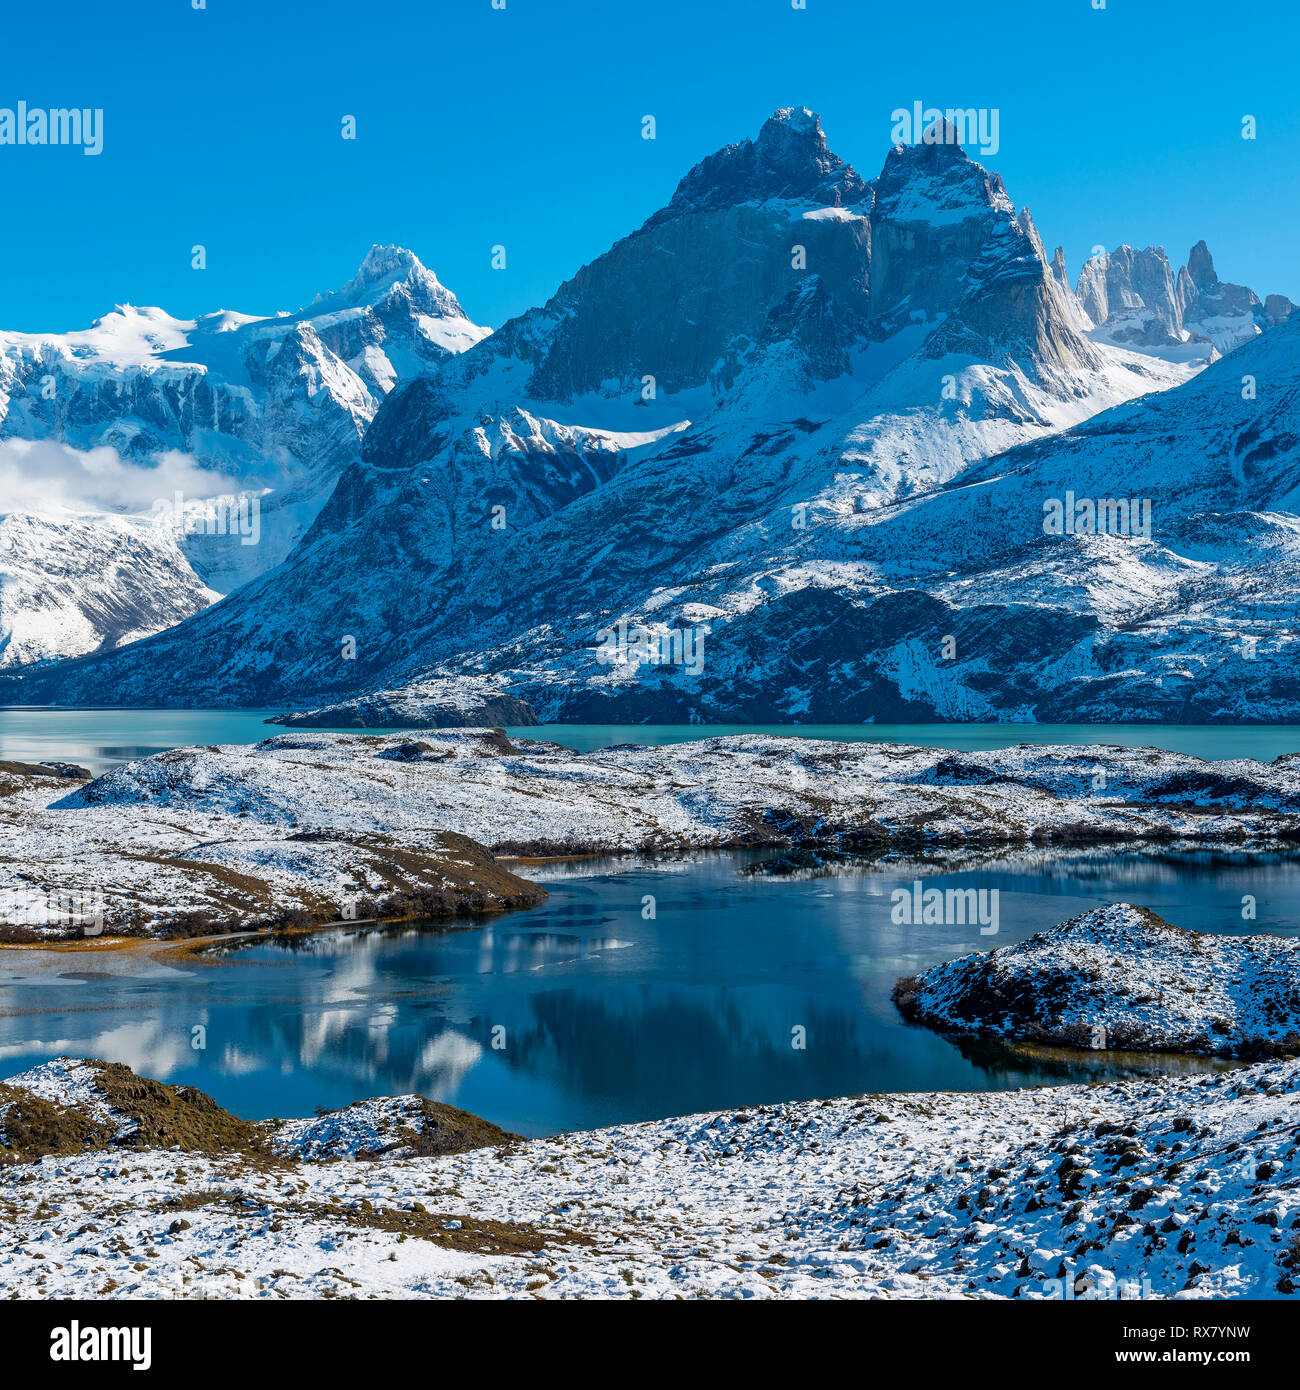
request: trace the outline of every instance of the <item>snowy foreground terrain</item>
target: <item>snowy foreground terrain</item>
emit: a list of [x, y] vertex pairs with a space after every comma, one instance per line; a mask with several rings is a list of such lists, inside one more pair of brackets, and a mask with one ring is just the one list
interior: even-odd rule
[[357, 918], [430, 916], [458, 910], [529, 905], [544, 894], [493, 858], [808, 844], [844, 851], [1110, 842], [1267, 843], [1300, 839], [1300, 759], [1209, 761], [1153, 748], [1027, 746], [985, 753], [749, 735], [714, 738], [670, 747], [618, 746], [583, 755], [553, 744], [480, 729], [391, 734], [285, 733], [251, 746], [181, 748], [122, 765], [91, 782], [76, 768], [0, 763], [0, 924], [19, 940], [84, 934], [73, 913], [91, 903], [105, 934], [187, 934], [250, 926]]
[[[526, 1297], [1271, 1298], [1294, 1293], [1300, 1265], [1300, 1062], [1275, 1062], [1204, 1076], [994, 1093], [875, 1096], [763, 1106], [521, 1142], [468, 1135], [488, 1146], [434, 1157], [402, 1157], [416, 1145], [411, 1114], [438, 1108], [412, 1097], [368, 1103], [315, 1120], [247, 1126], [196, 1092], [139, 1081], [123, 1068], [58, 1060], [0, 1084], [0, 1280], [14, 1297]], [[49, 1145], [94, 1146], [32, 1160], [38, 1128]]]
[[[1289, 1296], [1300, 1271], [1300, 1061], [1288, 1060], [1300, 1015], [1300, 954], [1293, 941], [1191, 934], [1118, 903], [988, 956], [970, 956], [900, 984], [899, 1006], [942, 1032], [1030, 1044], [1230, 1053], [1273, 1060], [1194, 1075], [983, 1094], [916, 1094], [783, 1103], [523, 1141], [472, 1115], [414, 1096], [379, 1098], [312, 1118], [248, 1122], [199, 1092], [143, 1079], [120, 1065], [60, 1058], [0, 1083], [0, 1283], [17, 1297], [797, 1297], [1196, 1298]], [[100, 889], [104, 932], [178, 934], [277, 921], [306, 926], [376, 898], [409, 915], [534, 902], [542, 891], [499, 865], [492, 854], [799, 844], [834, 848], [1033, 847], [1106, 840], [1255, 844], [1297, 837], [1300, 788], [1296, 759], [1215, 763], [1153, 749], [1024, 747], [986, 754], [750, 736], [586, 754], [486, 729], [410, 735], [286, 733], [254, 747], [186, 748], [127, 764], [92, 782], [70, 767], [0, 766], [0, 901], [16, 941], [89, 931], [53, 909]], [[48, 921], [15, 916], [36, 881], [47, 886]]]

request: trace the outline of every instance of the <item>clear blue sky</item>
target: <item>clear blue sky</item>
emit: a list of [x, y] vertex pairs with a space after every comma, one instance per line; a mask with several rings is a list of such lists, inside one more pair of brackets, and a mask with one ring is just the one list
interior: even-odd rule
[[[0, 105], [104, 107], [104, 153], [0, 146], [0, 328], [63, 330], [84, 325], [119, 301], [161, 305], [183, 316], [221, 307], [261, 313], [296, 306], [347, 279], [373, 241], [409, 245], [461, 298], [472, 318], [494, 326], [534, 303], [668, 199], [679, 177], [705, 153], [753, 133], [776, 106], [807, 105], [820, 112], [832, 147], [869, 178], [878, 172], [889, 144], [890, 111], [912, 103], [999, 108], [1001, 151], [990, 160], [1018, 205], [1030, 205], [1048, 246], [1064, 243], [1072, 276], [1094, 243], [1166, 244], [1176, 266], [1204, 235], [1223, 277], [1300, 300], [1300, 102], [1296, 102], [1297, 7], [1283, 0], [1239, 4], [1154, 0], [1000, 0], [877, 4], [864, 0], [721, 0], [509, 0], [503, 12], [482, 0], [211, 0], [198, 12], [188, 0], [63, 0], [54, 12], [36, 5], [7, 6], [0, 46]], [[192, 244], [207, 246], [208, 270], [190, 269]], [[492, 244], [508, 247], [508, 269], [490, 269]], [[1239, 138], [1245, 113], [1259, 120], [1254, 143]], [[358, 140], [340, 139], [343, 115], [357, 117]], [[641, 139], [641, 117], [656, 116], [658, 139]]]

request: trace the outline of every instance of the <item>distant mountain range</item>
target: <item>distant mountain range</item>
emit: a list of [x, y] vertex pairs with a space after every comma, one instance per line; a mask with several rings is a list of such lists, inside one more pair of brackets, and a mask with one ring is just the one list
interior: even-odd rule
[[[1187, 264], [1174, 274], [1164, 248], [1150, 246], [1141, 252], [1123, 244], [1112, 253], [1095, 255], [1083, 267], [1075, 290], [1080, 306], [1104, 341], [1141, 348], [1195, 350], [1212, 343], [1216, 355], [1228, 352], [1289, 317], [1296, 307], [1286, 296], [1271, 295], [1263, 302], [1247, 287], [1220, 281], [1206, 243], [1201, 240], [1190, 252]], [[1064, 261], [1059, 252], [1053, 268], [1058, 279], [1064, 279]]]
[[[261, 564], [223, 556], [200, 578], [245, 581], [220, 603], [121, 650], [21, 671], [0, 699], [76, 703], [303, 706], [464, 677], [530, 703], [543, 719], [826, 721], [914, 719], [1282, 720], [1300, 715], [1292, 620], [1297, 607], [1300, 321], [1289, 301], [1220, 282], [1203, 242], [1176, 275], [1162, 250], [1122, 248], [1086, 262], [1072, 290], [1061, 253], [1049, 258], [1032, 219], [942, 126], [890, 152], [870, 182], [829, 151], [817, 116], [790, 108], [692, 169], [665, 207], [534, 308], [487, 337], [410, 254], [376, 250], [351, 286], [299, 315], [209, 333], [189, 324], [166, 356], [201, 357], [188, 390], [217, 398], [241, 361], [276, 379], [260, 409], [264, 456], [294, 460], [269, 480], [270, 515], [287, 514]], [[116, 427], [108, 400], [135, 371], [166, 396], [149, 363], [103, 369], [113, 390], [85, 387], [82, 410], [6, 412], [2, 429], [94, 445]], [[181, 408], [135, 448], [181, 447], [217, 468], [229, 462]], [[247, 445], [232, 473], [251, 476], [256, 446]], [[437, 313], [413, 303], [438, 290]]]

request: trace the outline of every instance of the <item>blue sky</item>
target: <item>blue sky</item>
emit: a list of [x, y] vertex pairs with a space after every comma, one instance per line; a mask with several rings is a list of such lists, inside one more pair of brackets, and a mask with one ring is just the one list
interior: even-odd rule
[[[507, 0], [504, 12], [483, 0], [211, 0], [199, 12], [189, 0], [63, 0], [56, 20], [36, 5], [11, 7], [0, 52], [0, 107], [103, 107], [104, 152], [0, 146], [0, 327], [59, 331], [82, 326], [117, 302], [160, 305], [185, 316], [221, 307], [260, 313], [295, 307], [350, 277], [372, 241], [407, 244], [460, 296], [472, 318], [494, 326], [536, 302], [667, 200], [680, 176], [705, 153], [752, 134], [776, 106], [807, 105], [821, 113], [831, 146], [868, 178], [877, 173], [889, 145], [892, 109], [912, 104], [999, 108], [1001, 150], [986, 162], [1002, 174], [1016, 206], [1029, 205], [1048, 245], [1065, 245], [1072, 277], [1094, 244], [1165, 244], [1176, 266], [1203, 235], [1223, 277], [1300, 300], [1300, 104], [1294, 100], [1298, 10], [1278, 0], [1236, 5], [1152, 0], [1044, 0], [888, 5], [846, 0], [696, 0]], [[207, 247], [208, 269], [190, 269], [190, 246]], [[1258, 139], [1241, 140], [1242, 115], [1257, 117]], [[491, 269], [491, 247], [507, 246], [507, 270]], [[340, 138], [343, 115], [357, 117], [357, 140]], [[657, 140], [641, 139], [643, 114], [657, 118]]]

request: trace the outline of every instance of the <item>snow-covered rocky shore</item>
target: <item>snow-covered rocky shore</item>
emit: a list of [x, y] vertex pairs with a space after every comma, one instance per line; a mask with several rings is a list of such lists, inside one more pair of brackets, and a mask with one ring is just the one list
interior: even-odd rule
[[1129, 904], [1118, 903], [1083, 914], [1012, 945], [947, 961], [898, 984], [893, 996], [905, 1016], [942, 1032], [978, 1034], [1029, 1043], [1105, 1049], [1195, 1053], [1249, 1059], [1300, 1054], [1300, 940], [1267, 935], [1240, 937], [1186, 931]]
[[[1274, 1298], [1295, 1294], [1300, 1263], [1300, 1062], [1272, 1062], [1200, 1076], [994, 1093], [893, 1095], [779, 1104], [520, 1142], [469, 1116], [448, 1124], [418, 1097], [369, 1102], [314, 1120], [247, 1125], [195, 1092], [161, 1086], [99, 1063], [54, 1061], [0, 1085], [0, 1282], [16, 1297], [525, 1297]], [[434, 1133], [434, 1156], [408, 1157], [418, 1128]], [[450, 1134], [454, 1152], [438, 1152], [437, 1135]]]
[[[87, 937], [97, 944], [116, 936], [195, 936], [247, 929], [301, 928], [342, 919], [433, 917], [531, 906], [545, 898], [545, 889], [509, 871], [479, 843], [415, 815], [349, 815], [341, 804], [328, 809], [315, 802], [317, 794], [339, 794], [356, 805], [365, 801], [371, 765], [383, 775], [383, 749], [367, 748], [351, 794], [315, 781], [312, 768], [285, 766], [285, 782], [267, 803], [252, 783], [219, 809], [187, 789], [182, 775], [168, 791], [167, 782], [192, 753], [210, 759], [214, 769], [240, 750], [211, 748], [144, 759], [156, 796], [146, 805], [110, 785], [78, 779], [75, 770], [0, 763], [0, 944]], [[460, 751], [471, 759], [480, 742], [470, 737]]]
[[618, 746], [583, 755], [549, 742], [508, 738], [499, 730], [428, 730], [404, 734], [286, 733], [251, 746], [186, 747], [124, 764], [90, 783], [15, 765], [0, 765], [0, 926], [43, 934], [81, 935], [59, 904], [101, 902], [104, 933], [182, 934], [284, 920], [313, 920], [523, 906], [543, 893], [492, 857], [818, 844], [843, 851], [1144, 841], [1234, 845], [1300, 840], [1300, 757], [1212, 762], [1152, 748], [1023, 746], [995, 752], [961, 753], [919, 747], [745, 735], [660, 747]]

